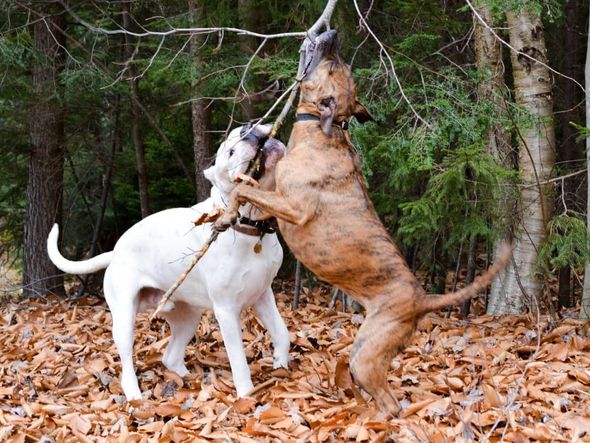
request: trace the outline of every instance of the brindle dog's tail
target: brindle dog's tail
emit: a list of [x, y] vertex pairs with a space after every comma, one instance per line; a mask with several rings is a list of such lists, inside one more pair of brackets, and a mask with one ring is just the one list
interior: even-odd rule
[[490, 285], [496, 275], [506, 267], [510, 260], [512, 255], [512, 247], [508, 242], [502, 246], [499, 260], [495, 263], [485, 272], [481, 275], [476, 277], [470, 285], [456, 292], [443, 294], [438, 296], [434, 295], [425, 295], [416, 302], [416, 310], [419, 315], [449, 307], [459, 304], [466, 301], [474, 296], [486, 287]]

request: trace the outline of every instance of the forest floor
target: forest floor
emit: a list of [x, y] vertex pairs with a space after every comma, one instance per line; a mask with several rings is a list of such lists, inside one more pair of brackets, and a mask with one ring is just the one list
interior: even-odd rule
[[301, 308], [292, 311], [285, 291], [277, 291], [280, 308], [292, 337], [290, 370], [272, 370], [269, 337], [250, 312], [243, 316], [245, 345], [255, 385], [260, 387], [254, 398], [236, 400], [218, 327], [211, 313], [204, 316], [199, 331], [200, 343], [192, 342], [187, 353], [187, 365], [192, 374], [184, 380], [165, 370], [159, 361], [169, 333], [163, 321], [148, 323], [146, 314], [138, 317], [135, 353], [141, 387], [146, 401], [125, 403], [119, 383], [118, 356], [111, 337], [110, 314], [102, 298], [86, 297], [76, 301], [45, 300], [3, 301], [0, 312], [0, 441], [87, 442], [91, 441], [136, 442], [233, 441], [237, 442], [358, 441], [433, 442], [501, 441], [522, 443], [532, 441], [590, 441], [590, 325], [566, 318], [551, 326], [546, 317], [512, 316], [495, 319], [485, 315], [462, 320], [459, 316], [429, 315], [420, 322], [418, 330], [406, 349], [393, 362], [388, 378], [404, 408], [400, 417], [386, 421], [377, 419], [374, 403], [352, 385], [345, 360], [363, 316], [329, 309], [327, 291], [319, 288], [305, 294]]

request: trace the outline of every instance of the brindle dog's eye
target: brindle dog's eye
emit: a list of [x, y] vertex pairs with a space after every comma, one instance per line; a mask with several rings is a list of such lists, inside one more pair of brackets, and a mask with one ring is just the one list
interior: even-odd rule
[[233, 156], [234, 152], [234, 151], [233, 147], [232, 149], [230, 149], [229, 153], [229, 157]]

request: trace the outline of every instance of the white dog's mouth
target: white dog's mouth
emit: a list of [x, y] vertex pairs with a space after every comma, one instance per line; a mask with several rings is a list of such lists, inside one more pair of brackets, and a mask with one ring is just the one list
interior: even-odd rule
[[[224, 193], [230, 193], [239, 181], [243, 179], [248, 170], [255, 176], [251, 177], [256, 180], [263, 189], [274, 186], [274, 169], [277, 162], [282, 158], [286, 151], [285, 147], [279, 140], [267, 138], [271, 134], [272, 124], [255, 126], [249, 125], [232, 130], [228, 137], [222, 144], [217, 154], [215, 164], [204, 171], [204, 175], [213, 185]], [[254, 163], [258, 164], [257, 168], [252, 168]]]
[[258, 181], [265, 175], [267, 168], [272, 169], [276, 163], [285, 154], [285, 147], [281, 142], [273, 138], [269, 139], [269, 132], [267, 126], [252, 128], [251, 123], [242, 127], [240, 131], [240, 135], [243, 140], [257, 147], [255, 154], [247, 166], [245, 174], [251, 177], [253, 180]]

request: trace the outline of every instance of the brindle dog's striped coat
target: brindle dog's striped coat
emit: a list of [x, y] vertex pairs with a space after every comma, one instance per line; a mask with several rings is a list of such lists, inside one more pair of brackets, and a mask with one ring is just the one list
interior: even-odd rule
[[276, 192], [262, 191], [245, 185], [235, 188], [227, 211], [215, 224], [221, 231], [235, 221], [239, 205], [248, 201], [277, 219], [282, 235], [295, 256], [319, 277], [343, 290], [366, 308], [366, 318], [357, 335], [350, 357], [351, 371], [357, 383], [373, 396], [381, 410], [394, 415], [399, 412], [400, 406], [387, 382], [386, 376], [392, 359], [415, 330], [418, 318], [425, 313], [463, 302], [488, 285], [509, 259], [509, 249], [503, 254], [502, 259], [474, 281], [472, 285], [458, 292], [435, 297], [427, 296], [410, 270], [379, 219], [368, 196], [360, 168], [358, 157], [350, 142], [348, 133], [338, 124], [354, 115], [361, 121], [369, 119], [367, 111], [358, 103], [350, 69], [338, 56], [336, 32], [332, 31], [320, 35], [308, 54], [309, 69], [301, 88], [301, 100], [296, 113], [316, 115], [319, 121], [298, 121], [294, 126], [288, 146], [288, 154], [276, 166]]

